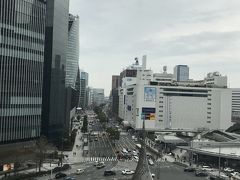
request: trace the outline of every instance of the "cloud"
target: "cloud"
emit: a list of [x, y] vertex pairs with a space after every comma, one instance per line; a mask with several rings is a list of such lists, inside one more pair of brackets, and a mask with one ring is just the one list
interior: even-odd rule
[[239, 87], [240, 85], [236, 77], [236, 67], [240, 67], [240, 56], [239, 52], [240, 46], [240, 0], [234, 0], [167, 0], [122, 0], [118, 1], [112, 0], [70, 0], [70, 12], [80, 15], [80, 67], [83, 67], [90, 75], [90, 84], [95, 87], [104, 87], [106, 92], [110, 91], [111, 83], [111, 75], [115, 74], [119, 74], [122, 69], [133, 62], [134, 57], [144, 54], [148, 54], [148, 65], [158, 72], [163, 65], [167, 65], [171, 68], [177, 64], [189, 64], [191, 73], [194, 78], [200, 79], [210, 71], [219, 70], [228, 75], [231, 86], [235, 87]]

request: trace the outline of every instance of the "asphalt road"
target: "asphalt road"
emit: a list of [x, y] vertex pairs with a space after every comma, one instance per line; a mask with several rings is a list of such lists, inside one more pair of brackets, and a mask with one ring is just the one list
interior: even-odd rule
[[[72, 177], [73, 177], [77, 180], [105, 180], [109, 179], [118, 178], [131, 177], [131, 175], [122, 175], [121, 171], [122, 171], [124, 167], [117, 165], [117, 162], [105, 162], [106, 166], [105, 168], [99, 169], [93, 166], [93, 163], [89, 162], [89, 165], [83, 165], [85, 166], [84, 173], [80, 175], [76, 175], [72, 170], [72, 173], [68, 175]], [[160, 167], [160, 180], [205, 180], [208, 178], [204, 177], [197, 177], [193, 174], [195, 173], [185, 172], [183, 171], [183, 167], [177, 165], [169, 162], [161, 162]], [[108, 176], [106, 177], [103, 175], [105, 170], [109, 170], [111, 169], [114, 168], [116, 173], [116, 176]], [[157, 165], [149, 167], [151, 168], [151, 173], [153, 173], [156, 175], [155, 180], [158, 180], [158, 175], [159, 169]], [[131, 169], [131, 163], [129, 161], [129, 165], [128, 169]]]

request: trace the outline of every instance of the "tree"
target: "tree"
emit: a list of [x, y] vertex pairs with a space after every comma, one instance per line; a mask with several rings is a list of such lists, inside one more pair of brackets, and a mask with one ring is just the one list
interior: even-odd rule
[[48, 142], [46, 137], [44, 136], [42, 136], [37, 140], [36, 145], [36, 154], [38, 161], [39, 168], [39, 172], [41, 171], [41, 167], [44, 160], [46, 151], [47, 151]]
[[106, 131], [108, 134], [110, 138], [110, 139], [115, 140], [119, 140], [120, 136], [120, 132], [115, 128], [109, 127], [106, 129]]
[[79, 114], [77, 117], [78, 122], [79, 120], [80, 122], [81, 117]]

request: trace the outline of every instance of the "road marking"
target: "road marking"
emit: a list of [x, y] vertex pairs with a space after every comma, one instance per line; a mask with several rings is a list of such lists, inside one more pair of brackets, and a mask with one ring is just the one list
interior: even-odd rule
[[133, 150], [134, 148], [135, 150], [135, 143], [127, 137], [124, 137], [128, 140], [126, 140], [128, 144], [129, 143]]

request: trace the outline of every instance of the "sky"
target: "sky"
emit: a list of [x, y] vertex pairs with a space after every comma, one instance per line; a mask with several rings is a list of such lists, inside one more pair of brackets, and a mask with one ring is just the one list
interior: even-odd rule
[[228, 87], [240, 87], [240, 0], [70, 0], [70, 13], [80, 16], [80, 57], [79, 64], [80, 68], [89, 73], [89, 86], [96, 88], [105, 88], [105, 96], [109, 95], [111, 87], [111, 81], [112, 75], [119, 75], [122, 70], [133, 63], [135, 57], [142, 58], [142, 55], [147, 55], [147, 67], [152, 69], [155, 72], [162, 72], [162, 68], [166, 65], [170, 74], [176, 64], [187, 64], [190, 69], [190, 78], [196, 80], [203, 79], [209, 72], [218, 71], [223, 75], [228, 75]]

